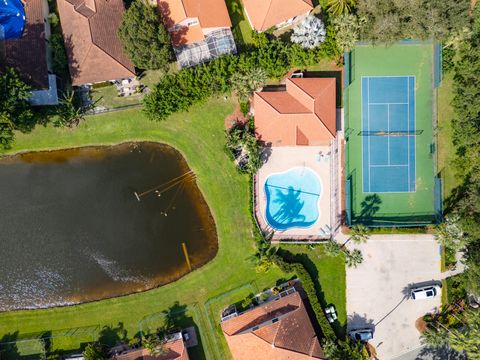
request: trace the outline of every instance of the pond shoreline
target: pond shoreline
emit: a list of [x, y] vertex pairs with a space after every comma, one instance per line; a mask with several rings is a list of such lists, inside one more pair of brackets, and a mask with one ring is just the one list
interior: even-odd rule
[[[183, 278], [191, 273], [196, 272], [217, 257], [219, 247], [217, 226], [211, 208], [209, 207], [205, 197], [196, 180], [193, 185], [198, 193], [193, 203], [197, 208], [204, 207], [208, 210], [208, 221], [212, 223], [215, 240], [214, 252], [207, 258], [193, 264], [191, 271], [186, 271], [180, 270], [172, 273], [162, 280], [158, 280], [163, 277], [156, 276], [152, 279], [155, 285], [140, 289], [110, 296], [103, 296], [99, 298], [77, 301], [54, 302], [50, 305], [42, 306], [22, 307], [0, 310], [1, 313], [16, 312], [30, 312], [34, 310], [62, 308], [94, 303], [106, 300], [132, 296], [151, 291], [168, 285], [174, 283]], [[24, 158], [30, 154], [34, 155], [32, 159], [27, 159], [27, 163], [35, 162], [35, 156], [42, 153], [51, 154], [55, 152], [68, 152], [76, 150], [83, 151], [81, 150], [101, 151], [106, 149], [113, 150], [117, 147], [121, 151], [133, 151], [142, 146], [150, 146], [166, 148], [179, 154], [185, 163], [186, 168], [190, 169], [187, 159], [184, 154], [175, 147], [166, 142], [148, 141], [123, 141], [117, 144], [99, 145], [86, 145], [62, 148], [39, 149], [31, 151], [21, 151], [9, 154], [5, 154], [0, 157], [0, 162], [12, 163], [16, 161], [20, 158]], [[65, 157], [53, 158], [52, 162], [64, 161], [73, 155], [70, 154]]]

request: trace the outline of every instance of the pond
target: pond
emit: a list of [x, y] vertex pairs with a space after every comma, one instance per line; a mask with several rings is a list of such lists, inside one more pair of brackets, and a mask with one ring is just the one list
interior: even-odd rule
[[0, 311], [67, 305], [117, 296], [145, 290], [173, 281], [190, 271], [182, 244], [185, 244], [191, 268], [198, 268], [214, 257], [218, 248], [215, 224], [205, 201], [195, 182], [195, 176], [179, 152], [166, 145], [150, 143], [130, 143], [109, 147], [90, 147], [57, 151], [29, 153], [0, 159], [0, 228], [1, 248], [0, 275]]

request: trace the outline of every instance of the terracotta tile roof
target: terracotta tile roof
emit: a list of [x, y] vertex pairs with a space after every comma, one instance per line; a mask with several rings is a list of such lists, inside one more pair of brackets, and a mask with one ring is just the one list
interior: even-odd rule
[[254, 94], [254, 106], [256, 131], [261, 140], [274, 146], [313, 145], [325, 144], [335, 137], [336, 133], [336, 85], [335, 78], [294, 78], [286, 80], [286, 89], [282, 91], [262, 91]]
[[[213, 28], [231, 27], [231, 23], [227, 8], [224, 0], [159, 0], [158, 5], [162, 18], [167, 28], [172, 32], [173, 42], [174, 46], [185, 44], [190, 44], [204, 39], [203, 34], [204, 29]], [[172, 31], [171, 28], [176, 25], [186, 25], [186, 19], [198, 19], [199, 24], [190, 27], [184, 26], [180, 31]]]
[[78, 85], [120, 79], [135, 76], [134, 66], [123, 51], [122, 45], [117, 36], [117, 31], [121, 23], [124, 11], [123, 0], [58, 0], [57, 2], [69, 63], [69, 67], [73, 85]]
[[45, 37], [45, 25], [44, 21], [45, 17], [43, 5], [43, 0], [25, 0], [24, 2], [26, 19], [24, 32], [20, 39], [5, 40], [3, 45], [0, 43], [0, 49], [4, 44], [4, 53], [0, 55], [0, 71], [4, 70], [8, 67], [16, 68], [25, 82], [29, 84], [34, 90], [49, 89], [47, 55], [47, 47]]
[[184, 344], [183, 340], [179, 339], [172, 342], [167, 342], [164, 347], [169, 350], [164, 354], [156, 356], [151, 356], [148, 350], [144, 348], [139, 349], [135, 350], [119, 355], [113, 356], [108, 360], [189, 360], [188, 353]]
[[325, 358], [299, 293], [295, 292], [278, 300], [261, 305], [236, 317], [222, 323], [222, 328], [234, 360], [266, 359], [287, 360], [320, 359]]
[[313, 4], [311, 0], [261, 0], [263, 1], [255, 0], [242, 0], [249, 20], [253, 28], [257, 31], [264, 31], [276, 25], [294, 17], [305, 14], [313, 9]]

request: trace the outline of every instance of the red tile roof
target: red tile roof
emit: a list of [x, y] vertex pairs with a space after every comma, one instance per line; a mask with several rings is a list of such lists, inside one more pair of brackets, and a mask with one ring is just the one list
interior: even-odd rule
[[318, 340], [299, 293], [295, 292], [277, 300], [259, 306], [236, 317], [222, 322], [222, 329], [234, 360], [266, 359], [287, 360], [325, 359]]
[[44, 14], [43, 0], [25, 0], [24, 4], [26, 19], [24, 31], [20, 39], [13, 39], [4, 41], [4, 44], [0, 44], [0, 49], [4, 46], [4, 54], [0, 51], [0, 71], [5, 70], [5, 68], [10, 67], [17, 69], [24, 81], [31, 86], [35, 90], [49, 89], [47, 57], [47, 47], [45, 37], [45, 23], [44, 21], [46, 14]]
[[327, 143], [335, 137], [336, 133], [336, 83], [335, 78], [288, 78], [286, 84], [286, 91], [269, 91], [255, 92], [254, 97], [255, 123], [258, 136], [261, 140], [274, 146], [318, 145]]
[[265, 31], [274, 26], [285, 21], [297, 16], [305, 14], [313, 9], [313, 4], [311, 0], [261, 0], [263, 1], [255, 0], [242, 0], [249, 20], [253, 28], [257, 31]]
[[94, 83], [131, 77], [135, 75], [134, 66], [123, 51], [122, 44], [117, 36], [117, 32], [122, 20], [124, 9], [123, 0], [58, 0], [57, 3], [65, 41], [65, 45], [69, 61], [69, 67], [73, 85], [79, 85], [87, 83]]
[[224, 0], [158, 0], [158, 6], [164, 22], [167, 28], [170, 29], [175, 25], [182, 23], [181, 25], [185, 25], [184, 21], [188, 19], [198, 19], [199, 24], [189, 27], [185, 26], [179, 31], [173, 32], [172, 39], [174, 46], [194, 43], [203, 40], [203, 30], [207, 28], [231, 28], [231, 23], [227, 8]]

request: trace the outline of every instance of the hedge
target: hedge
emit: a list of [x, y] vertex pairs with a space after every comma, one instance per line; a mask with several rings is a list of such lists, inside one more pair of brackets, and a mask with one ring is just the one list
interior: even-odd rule
[[152, 91], [144, 100], [144, 110], [149, 117], [154, 120], [162, 120], [174, 113], [187, 110], [191, 106], [196, 103], [202, 102], [214, 95], [229, 93], [231, 89], [230, 78], [236, 72], [243, 71], [257, 67], [263, 68], [271, 79], [279, 79], [283, 76], [293, 67], [304, 67], [318, 63], [319, 59], [330, 58], [338, 58], [340, 53], [336, 46], [333, 32], [330, 31], [324, 44], [314, 49], [306, 50], [296, 44], [286, 43], [279, 40], [274, 40], [261, 47], [252, 49], [237, 56], [230, 55], [219, 58], [208, 63], [184, 69], [175, 74], [169, 74], [162, 78]]
[[308, 297], [311, 306], [314, 312], [324, 337], [336, 341], [336, 336], [325, 315], [317, 296], [314, 283], [309, 273], [301, 263], [289, 263], [279, 255], [274, 255], [273, 261], [279, 268], [281, 270], [286, 273], [295, 273], [298, 278], [301, 282], [302, 286]]

